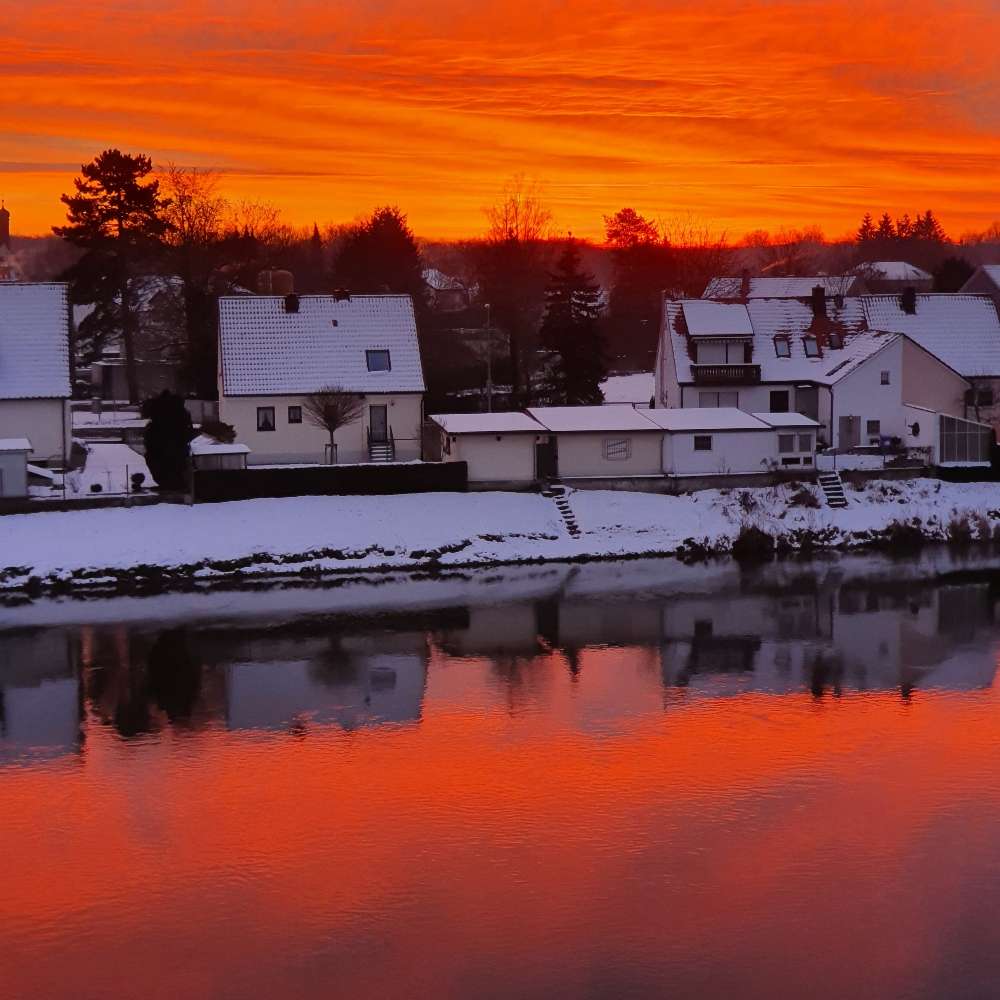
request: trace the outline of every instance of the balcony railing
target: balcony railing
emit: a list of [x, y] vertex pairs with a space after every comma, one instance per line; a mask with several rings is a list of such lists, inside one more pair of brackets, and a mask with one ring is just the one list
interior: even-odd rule
[[761, 380], [760, 366], [756, 364], [692, 364], [691, 367], [694, 383], [698, 385], [750, 385], [759, 384]]

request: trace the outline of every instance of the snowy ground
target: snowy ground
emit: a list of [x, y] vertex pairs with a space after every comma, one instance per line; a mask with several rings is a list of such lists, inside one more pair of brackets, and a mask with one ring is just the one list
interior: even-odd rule
[[918, 518], [924, 535], [943, 540], [954, 517], [969, 517], [973, 538], [1000, 532], [1000, 484], [945, 484], [929, 479], [901, 483], [875, 482], [860, 492], [848, 489], [849, 507], [843, 510], [801, 505], [802, 498], [816, 493], [812, 487], [794, 489], [788, 486], [753, 490], [709, 491], [678, 497], [626, 492], [569, 491], [569, 500], [582, 533], [579, 538], [570, 537], [553, 502], [537, 494], [496, 493], [270, 499], [190, 507], [171, 505], [18, 515], [0, 517], [0, 588], [22, 588], [31, 576], [96, 583], [151, 575], [150, 567], [160, 567], [179, 578], [208, 579], [225, 575], [262, 576], [389, 568], [420, 568], [674, 553], [694, 544], [724, 552], [747, 524], [794, 541], [806, 530], [828, 547], [849, 547], [870, 540], [866, 533], [883, 531], [891, 522]]

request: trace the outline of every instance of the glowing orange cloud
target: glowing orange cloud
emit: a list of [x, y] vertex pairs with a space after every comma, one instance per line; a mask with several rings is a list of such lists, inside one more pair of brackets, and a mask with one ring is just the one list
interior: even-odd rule
[[586, 0], [576, 3], [512, 0], [480, 9], [453, 1], [348, 3], [170, 0], [96, 0], [83, 9], [67, 0], [18, 4], [6, 15], [0, 187], [22, 232], [41, 232], [61, 218], [60, 196], [81, 163], [109, 144], [150, 153], [157, 160], [221, 168], [228, 194], [275, 201], [295, 223], [350, 219], [379, 203], [398, 202], [416, 230], [427, 236], [473, 235], [483, 229], [482, 213], [511, 175], [521, 172], [539, 180], [560, 228], [597, 237], [602, 215], [627, 204], [661, 218], [693, 216], [733, 235], [752, 229], [820, 223], [832, 236], [849, 230], [865, 209], [904, 212], [932, 206], [953, 233], [984, 226], [1000, 215], [995, 167], [1000, 155], [1000, 73], [995, 52], [1000, 13], [989, 0], [960, 0], [946, 8], [926, 0], [858, 5], [845, 0], [722, 2], [698, 11], [676, 0]]

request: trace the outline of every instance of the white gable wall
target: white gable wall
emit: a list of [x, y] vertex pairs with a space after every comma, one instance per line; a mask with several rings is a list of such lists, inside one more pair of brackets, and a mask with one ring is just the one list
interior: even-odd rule
[[465, 461], [468, 467], [468, 478], [470, 482], [485, 483], [528, 483], [535, 479], [535, 451], [538, 435], [526, 432], [498, 434], [462, 434], [449, 436], [442, 431], [442, 460], [446, 462]]
[[[636, 476], [658, 475], [662, 473], [661, 432], [652, 427], [649, 431], [564, 432], [556, 434], [558, 454], [558, 473], [560, 477], [613, 478]], [[605, 441], [629, 440], [631, 453], [627, 459], [608, 459], [604, 457]]]
[[29, 456], [29, 462], [64, 466], [68, 459], [71, 442], [71, 420], [68, 402], [64, 399], [29, 398], [25, 399], [0, 399], [0, 438], [26, 437], [32, 442], [33, 450]]
[[[251, 448], [248, 465], [324, 463], [329, 436], [327, 431], [310, 423], [305, 412], [301, 424], [289, 424], [288, 419], [288, 406], [304, 407], [306, 395], [220, 396], [219, 419], [236, 427], [236, 440]], [[361, 419], [337, 431], [338, 463], [368, 462], [367, 433], [369, 425], [369, 405], [386, 405], [389, 425], [395, 438], [397, 461], [407, 461], [421, 458], [422, 394], [366, 395]], [[273, 407], [275, 411], [275, 431], [267, 432], [257, 430], [257, 407]]]
[[[902, 403], [902, 340], [897, 339], [844, 378], [833, 387], [832, 425], [833, 447], [842, 447], [840, 440], [840, 418], [847, 416], [860, 416], [860, 445], [868, 445], [867, 421], [880, 421], [880, 434], [898, 436], [906, 442], [905, 414]], [[881, 373], [884, 369], [890, 372], [890, 385], [881, 385]]]

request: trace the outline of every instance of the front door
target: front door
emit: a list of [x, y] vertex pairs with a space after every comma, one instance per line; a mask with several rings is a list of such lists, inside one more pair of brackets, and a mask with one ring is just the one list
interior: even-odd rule
[[839, 430], [837, 446], [839, 450], [845, 450], [850, 448], [857, 447], [860, 443], [860, 416], [841, 416], [839, 419]]
[[373, 443], [384, 443], [388, 441], [388, 429], [387, 406], [383, 405], [371, 405], [369, 408], [369, 418], [370, 438]]
[[536, 478], [540, 480], [555, 479], [558, 475], [557, 439], [555, 435], [549, 435], [536, 445]]

